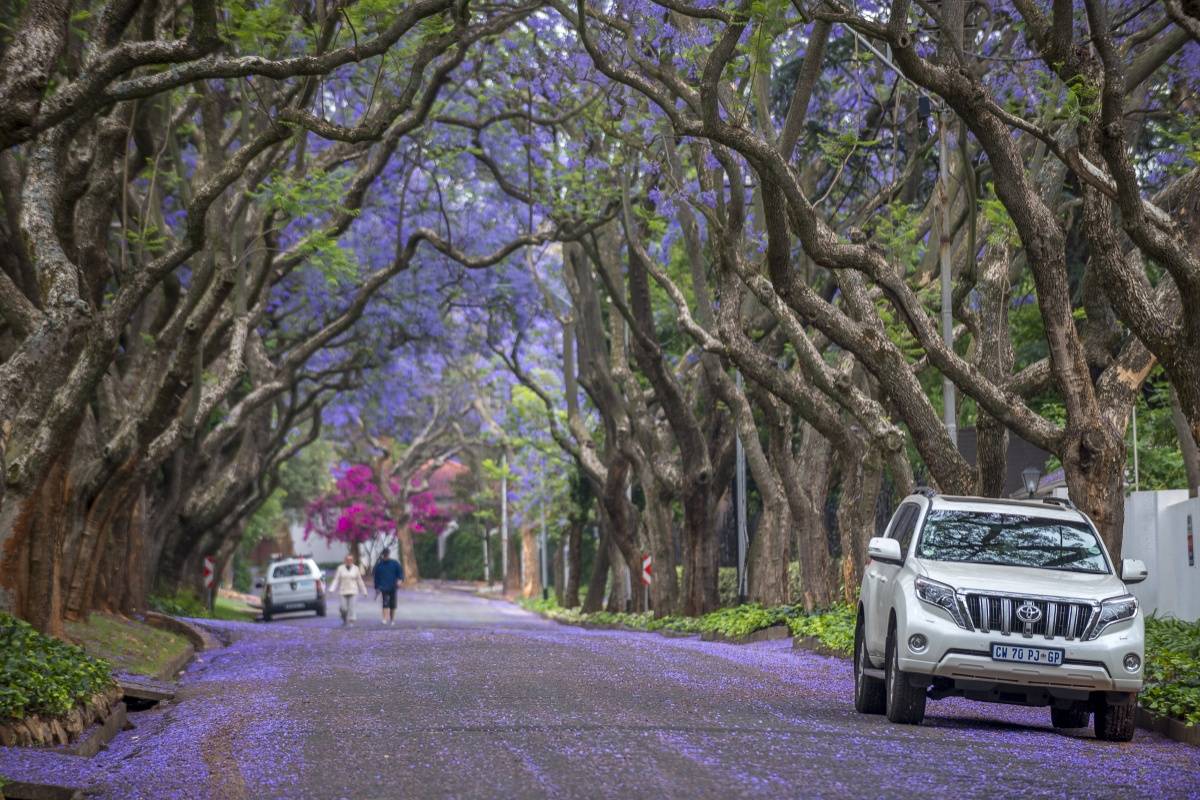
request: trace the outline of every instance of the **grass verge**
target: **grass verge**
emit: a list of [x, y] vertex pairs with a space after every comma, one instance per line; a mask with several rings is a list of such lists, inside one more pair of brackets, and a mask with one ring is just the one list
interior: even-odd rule
[[119, 671], [154, 676], [185, 653], [190, 643], [182, 636], [150, 626], [144, 623], [106, 614], [92, 613], [86, 622], [66, 622], [66, 634], [91, 657], [105, 660]]
[[111, 667], [106, 661], [91, 657], [78, 647], [39, 633], [26, 623], [0, 611], [0, 720], [19, 719], [31, 715], [61, 716], [71, 711], [76, 705], [109, 688], [112, 684]]

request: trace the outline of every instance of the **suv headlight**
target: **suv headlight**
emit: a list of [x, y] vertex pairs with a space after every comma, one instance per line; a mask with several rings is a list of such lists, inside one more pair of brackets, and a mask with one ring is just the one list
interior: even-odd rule
[[1119, 597], [1107, 599], [1102, 602], [1099, 616], [1095, 628], [1088, 637], [1089, 640], [1097, 638], [1106, 628], [1115, 623], [1135, 618], [1138, 608], [1138, 600], [1132, 595], [1125, 595]]
[[960, 627], [970, 630], [971, 626], [967, 624], [964, 613], [959, 604], [955, 589], [948, 585], [919, 576], [915, 581], [915, 588], [917, 596], [921, 601], [942, 609], [947, 612]]

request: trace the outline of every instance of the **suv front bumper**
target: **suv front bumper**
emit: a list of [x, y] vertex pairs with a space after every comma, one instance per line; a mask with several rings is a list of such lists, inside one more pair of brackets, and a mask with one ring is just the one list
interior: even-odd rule
[[[921, 605], [911, 617], [898, 627], [899, 668], [905, 672], [946, 678], [961, 682], [1071, 690], [1136, 692], [1142, 689], [1144, 662], [1135, 673], [1127, 671], [1123, 663], [1125, 656], [1132, 652], [1144, 661], [1144, 622], [1140, 612], [1134, 619], [1110, 626], [1096, 639], [1090, 641], [1070, 640], [1060, 637], [1048, 639], [1043, 636], [1026, 637], [1018, 633], [1004, 635], [997, 631], [985, 632], [962, 629], [947, 616]], [[1000, 661], [991, 659], [992, 642], [1018, 646], [1060, 649], [1064, 651], [1064, 663], [1056, 666]], [[909, 648], [908, 638], [919, 633], [926, 637], [928, 645], [924, 652], [916, 653]]]

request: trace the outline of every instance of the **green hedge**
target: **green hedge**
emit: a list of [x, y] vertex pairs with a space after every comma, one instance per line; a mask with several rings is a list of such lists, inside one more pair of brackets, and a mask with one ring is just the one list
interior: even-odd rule
[[1151, 617], [1146, 620], [1146, 645], [1145, 686], [1140, 697], [1141, 704], [1155, 713], [1180, 719], [1191, 725], [1200, 724], [1200, 621], [1189, 623], [1174, 619], [1162, 619]]
[[107, 662], [86, 656], [82, 649], [39, 633], [26, 623], [0, 611], [0, 719], [17, 719], [34, 714], [58, 716], [68, 713], [78, 703], [110, 687], [112, 683], [111, 668]]
[[815, 637], [825, 647], [832, 651], [840, 653], [848, 657], [853, 651], [856, 611], [855, 607], [848, 604], [840, 604], [827, 611], [792, 617], [789, 621], [789, 626], [793, 635]]
[[562, 609], [552, 598], [548, 600], [519, 600], [523, 607], [557, 620], [586, 625], [617, 625], [638, 630], [669, 630], [684, 633], [698, 633], [711, 632], [730, 637], [746, 636], [758, 630], [787, 622], [790, 617], [802, 612], [791, 606], [767, 609], [755, 604], [749, 604], [721, 609], [701, 617], [668, 616], [655, 618], [652, 612], [634, 613], [618, 613], [603, 611], [585, 615], [578, 609]]

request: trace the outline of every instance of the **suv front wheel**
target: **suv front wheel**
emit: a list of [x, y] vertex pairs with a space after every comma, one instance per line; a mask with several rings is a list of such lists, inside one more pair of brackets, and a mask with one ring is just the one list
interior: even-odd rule
[[925, 686], [915, 686], [908, 680], [908, 675], [899, 669], [898, 660], [898, 647], [894, 626], [889, 633], [887, 647], [886, 684], [886, 717], [894, 723], [919, 725], [923, 720], [927, 696]]
[[1136, 713], [1137, 705], [1136, 693], [1131, 701], [1112, 703], [1102, 700], [1095, 707], [1093, 718], [1094, 732], [1097, 739], [1108, 741], [1127, 742], [1133, 739], [1136, 722]]
[[866, 674], [866, 669], [870, 667], [870, 661], [866, 651], [865, 638], [863, 634], [863, 622], [860, 616], [855, 632], [854, 669], [855, 684], [854, 689], [854, 704], [857, 712], [867, 714], [884, 714], [886, 701], [884, 681]]

